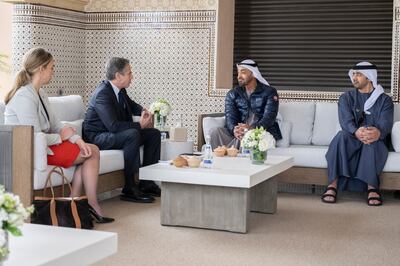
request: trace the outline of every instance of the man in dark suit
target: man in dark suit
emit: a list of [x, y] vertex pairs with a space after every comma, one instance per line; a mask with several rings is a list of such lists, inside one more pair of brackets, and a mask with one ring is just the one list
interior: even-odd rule
[[[153, 202], [154, 200], [153, 196], [160, 196], [160, 188], [152, 181], [147, 181], [141, 180], [137, 185], [134, 178], [138, 176], [140, 164], [140, 157], [139, 150], [141, 145], [144, 145], [143, 162], [143, 166], [157, 163], [160, 157], [160, 148], [161, 142], [160, 131], [153, 128], [153, 123], [152, 116], [148, 110], [130, 99], [126, 92], [125, 88], [130, 85], [132, 78], [132, 73], [130, 64], [128, 59], [114, 57], [109, 60], [106, 66], [106, 74], [107, 80], [101, 82], [91, 96], [83, 125], [83, 134], [85, 140], [96, 145], [102, 150], [117, 149], [123, 149], [124, 155], [124, 165], [125, 185], [122, 191], [121, 200], [146, 203]], [[133, 122], [132, 115], [140, 116], [139, 122]]]

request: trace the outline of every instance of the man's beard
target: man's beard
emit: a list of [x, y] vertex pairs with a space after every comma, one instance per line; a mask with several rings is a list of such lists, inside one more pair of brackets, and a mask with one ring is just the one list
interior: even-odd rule
[[363, 84], [359, 82], [353, 82], [353, 85], [356, 89], [361, 90], [367, 86], [368, 85], [367, 83]]
[[353, 85], [356, 89], [360, 89], [360, 83], [356, 82], [353, 82]]
[[239, 80], [238, 78], [238, 83], [240, 87], [243, 87], [249, 84], [249, 80], [248, 79], [246, 80], [247, 79]]

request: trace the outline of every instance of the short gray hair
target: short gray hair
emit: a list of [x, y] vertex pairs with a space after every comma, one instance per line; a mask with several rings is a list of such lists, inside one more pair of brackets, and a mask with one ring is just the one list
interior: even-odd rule
[[107, 62], [106, 67], [106, 78], [109, 80], [114, 80], [115, 78], [116, 73], [120, 73], [122, 74], [125, 67], [130, 64], [129, 60], [124, 58], [117, 57], [113, 57]]

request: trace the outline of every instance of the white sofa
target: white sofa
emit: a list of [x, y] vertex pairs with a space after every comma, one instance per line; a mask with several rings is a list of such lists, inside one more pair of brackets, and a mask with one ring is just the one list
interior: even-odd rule
[[[280, 125], [283, 137], [283, 139], [277, 142], [277, 147], [267, 152], [268, 154], [275, 155], [290, 155], [294, 157], [294, 167], [283, 173], [279, 177], [279, 181], [289, 183], [327, 185], [327, 172], [326, 174], [327, 163], [325, 157], [329, 144], [340, 128], [338, 120], [338, 111], [337, 103], [316, 102], [284, 102], [280, 104], [279, 111], [282, 117]], [[389, 156], [381, 176], [381, 188], [397, 190], [400, 189], [400, 121], [400, 105], [395, 105], [395, 109], [394, 120], [396, 121], [392, 131], [392, 141], [395, 151], [389, 152]], [[208, 132], [211, 127], [219, 126], [223, 126], [225, 122], [224, 118], [214, 114], [212, 118], [207, 115], [200, 115], [199, 120], [199, 129], [198, 148], [204, 143], [204, 135]]]
[[[53, 97], [49, 97], [49, 101], [55, 114], [63, 124], [68, 124], [74, 126], [77, 130], [78, 134], [81, 135], [82, 129], [82, 124], [85, 112], [85, 108], [81, 96], [77, 95], [68, 95], [70, 96]], [[48, 173], [54, 166], [47, 165], [46, 141], [44, 133], [35, 133], [34, 158], [34, 190], [38, 190], [44, 188], [44, 183]], [[99, 174], [103, 174], [113, 172], [119, 170], [123, 170], [124, 167], [123, 150], [100, 150], [100, 165]], [[67, 177], [71, 182], [75, 166], [74, 166], [64, 170]], [[60, 185], [62, 181], [57, 179], [55, 185]]]
[[[33, 176], [21, 176], [17, 173], [13, 175], [13, 179], [22, 179], [20, 180], [13, 180], [26, 185], [17, 187], [19, 191], [12, 190], [19, 195], [23, 195], [29, 201], [35, 195], [41, 194], [48, 173], [53, 166], [47, 165], [46, 140], [44, 133], [34, 133], [32, 144], [27, 147], [25, 153], [32, 153], [33, 157], [33, 172], [28, 169], [25, 171]], [[124, 183], [123, 172], [124, 165], [123, 150], [100, 150], [100, 165], [99, 174], [98, 193], [103, 192], [122, 187]], [[70, 96], [53, 97], [49, 97], [52, 108], [58, 118], [64, 123], [72, 125], [76, 127], [79, 134], [82, 132], [82, 124], [85, 112], [85, 108], [81, 96], [77, 95], [68, 95]], [[71, 180], [75, 167], [71, 167], [63, 170], [70, 181]], [[4, 103], [0, 103], [0, 125], [4, 123]], [[56, 178], [52, 184], [56, 186], [61, 185], [61, 178]], [[23, 168], [29, 168], [32, 164], [26, 163], [17, 166]]]

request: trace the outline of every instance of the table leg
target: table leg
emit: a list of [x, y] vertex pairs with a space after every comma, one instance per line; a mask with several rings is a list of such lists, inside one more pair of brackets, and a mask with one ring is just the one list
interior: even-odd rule
[[184, 226], [195, 227], [211, 229], [224, 230], [235, 232], [246, 233], [247, 229], [249, 208], [249, 190], [244, 188], [236, 188], [188, 184], [162, 182], [161, 209], [161, 225]]
[[256, 212], [268, 213], [272, 214], [276, 212], [277, 208], [277, 181], [275, 176], [255, 186], [250, 189], [250, 210]]

